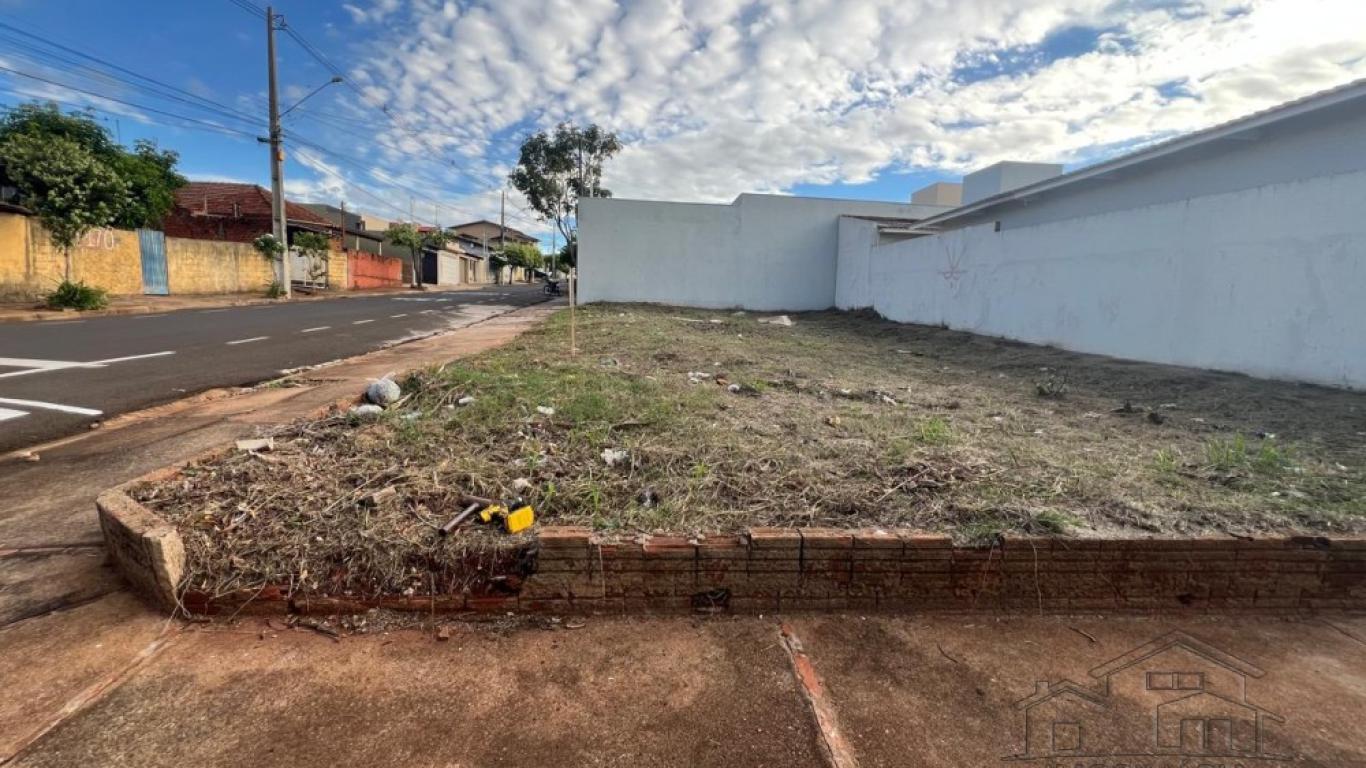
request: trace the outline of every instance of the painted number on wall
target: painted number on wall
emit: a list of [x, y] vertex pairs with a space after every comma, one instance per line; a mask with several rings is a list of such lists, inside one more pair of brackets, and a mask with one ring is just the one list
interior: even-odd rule
[[113, 250], [116, 246], [116, 238], [115, 231], [111, 228], [93, 229], [84, 236], [79, 247], [96, 249]]

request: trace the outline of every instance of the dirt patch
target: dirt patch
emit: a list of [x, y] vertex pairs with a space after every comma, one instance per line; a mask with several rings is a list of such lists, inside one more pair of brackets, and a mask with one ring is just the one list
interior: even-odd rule
[[[569, 317], [563, 312], [507, 347], [415, 375], [402, 383], [406, 399], [372, 422], [345, 416], [294, 425], [276, 435], [273, 453], [235, 455], [165, 484], [137, 489], [135, 497], [182, 528], [199, 588], [215, 590], [274, 583], [361, 590], [430, 589], [430, 579], [457, 578], [489, 544], [476, 536], [439, 539], [433, 530], [457, 511], [461, 494], [528, 497], [544, 522], [586, 524], [606, 533], [732, 531], [755, 525], [901, 526], [948, 532], [962, 540], [987, 541], [1006, 531], [1096, 536], [1362, 532], [1366, 526], [1366, 394], [1086, 355], [921, 326], [893, 324], [863, 313], [796, 314], [793, 328], [759, 323], [757, 315], [635, 306], [593, 306], [578, 312], [578, 355], [569, 355]], [[378, 505], [366, 496], [387, 487], [398, 491]]]

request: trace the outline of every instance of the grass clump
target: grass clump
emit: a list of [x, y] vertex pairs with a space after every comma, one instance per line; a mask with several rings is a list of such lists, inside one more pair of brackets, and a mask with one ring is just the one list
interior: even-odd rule
[[108, 304], [108, 295], [106, 291], [100, 288], [87, 285], [81, 281], [64, 280], [52, 291], [45, 296], [45, 304], [52, 309], [97, 310], [105, 308]]

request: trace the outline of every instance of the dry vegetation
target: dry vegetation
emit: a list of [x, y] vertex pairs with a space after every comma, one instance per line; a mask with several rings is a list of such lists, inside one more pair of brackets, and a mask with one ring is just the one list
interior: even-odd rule
[[[424, 372], [404, 382], [405, 400], [374, 421], [342, 416], [292, 426], [278, 433], [273, 453], [230, 456], [136, 495], [184, 529], [200, 586], [220, 590], [286, 581], [314, 590], [426, 589], [447, 586], [492, 553], [487, 533], [438, 540], [432, 530], [457, 511], [459, 495], [512, 496], [520, 479], [543, 522], [586, 524], [603, 531], [723, 532], [755, 525], [905, 526], [950, 532], [961, 539], [983, 541], [1010, 530], [1069, 535], [1242, 534], [1271, 531], [1362, 532], [1366, 525], [1366, 394], [1082, 355], [927, 327], [898, 325], [863, 314], [816, 313], [795, 316], [794, 328], [760, 324], [759, 315], [637, 306], [594, 306], [579, 311], [579, 355], [569, 356], [567, 312], [503, 349]], [[390, 486], [399, 493], [377, 505], [366, 504], [368, 494]], [[610, 467], [604, 451], [626, 452]]]

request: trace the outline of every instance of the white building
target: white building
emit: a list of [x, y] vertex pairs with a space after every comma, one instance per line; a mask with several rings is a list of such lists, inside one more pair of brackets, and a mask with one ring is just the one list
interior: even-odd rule
[[1052, 164], [1002, 163], [967, 176], [961, 187], [943, 182], [916, 193], [914, 201], [963, 202], [955, 207], [743, 195], [729, 206], [586, 199], [581, 208], [580, 296], [586, 301], [644, 301], [703, 307], [798, 310], [871, 308], [891, 320], [930, 324], [1106, 355], [1351, 387], [1366, 387], [1366, 81], [1360, 81], [1066, 174]]

